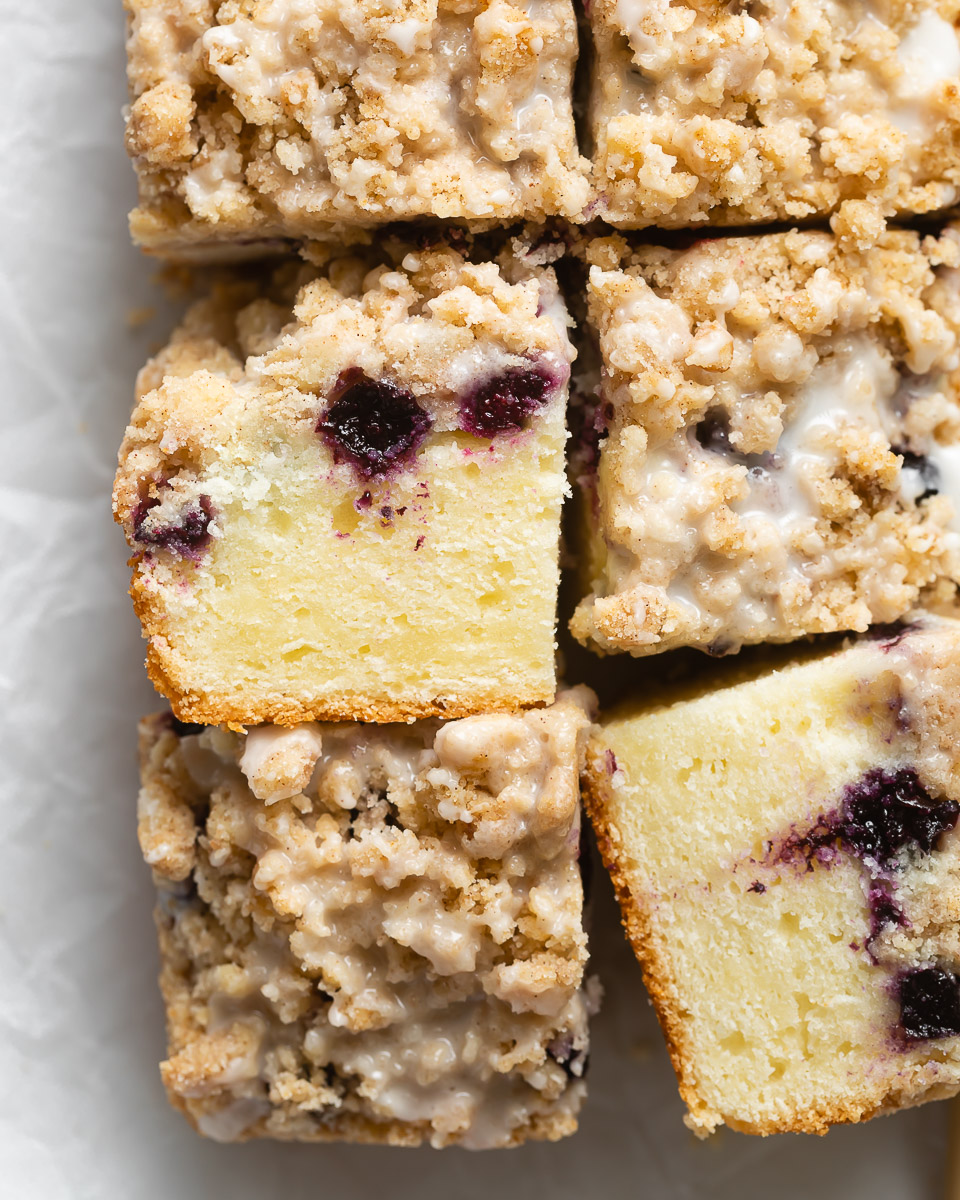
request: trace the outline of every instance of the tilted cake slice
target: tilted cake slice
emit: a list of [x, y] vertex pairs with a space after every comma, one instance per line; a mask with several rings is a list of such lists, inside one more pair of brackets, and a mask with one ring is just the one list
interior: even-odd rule
[[607, 716], [591, 738], [585, 781], [587, 806], [619, 895], [624, 919], [669, 1045], [692, 1129], [707, 1134], [722, 1122], [749, 1133], [813, 1132], [960, 1091], [960, 623], [925, 616], [912, 625], [733, 684], [709, 686], [671, 703], [628, 706]]
[[181, 725], [166, 712], [141, 723], [140, 843], [160, 889], [158, 921], [170, 1054], [160, 1068], [170, 1099], [203, 1134], [224, 1142], [262, 1136], [305, 1141], [344, 1140], [485, 1148], [566, 1136], [576, 1130], [588, 1050], [585, 934], [582, 925], [578, 773], [592, 696], [577, 688], [545, 710], [395, 726], [308, 723], [288, 730], [263, 726], [246, 734]]
[[397, 249], [395, 260], [337, 256], [322, 271], [288, 268], [272, 289], [229, 289], [197, 307], [165, 351], [140, 376], [140, 397], [121, 450], [114, 509], [134, 552], [132, 594], [148, 640], [148, 670], [180, 719], [208, 723], [298, 722], [309, 719], [403, 720], [432, 715], [452, 716], [553, 701], [560, 508], [564, 492], [565, 405], [572, 350], [553, 272], [511, 260], [472, 262], [451, 248]]
[[587, 163], [578, 153], [570, 93], [577, 50], [576, 18], [571, 0], [475, 0], [437, 5], [436, 0], [397, 0], [388, 4], [351, 0], [124, 0], [129, 15], [128, 72], [133, 100], [127, 114], [127, 146], [138, 170], [139, 204], [130, 217], [134, 239], [149, 250], [182, 257], [239, 256], [269, 250], [272, 239], [307, 239], [341, 228], [425, 217], [488, 222], [576, 215], [588, 199]]
[[730, 225], [823, 217], [847, 202], [859, 216], [875, 222], [880, 213], [926, 213], [955, 204], [960, 193], [960, 44], [955, 6], [931, 0], [877, 3], [868, 0], [768, 0], [733, 8], [716, 0], [591, 0], [587, 14], [596, 44], [590, 98], [597, 215], [625, 228]]
[[790, 640], [809, 633], [859, 629], [895, 619], [916, 603], [923, 587], [960, 576], [960, 416], [958, 362], [960, 240], [952, 228], [938, 238], [891, 230], [865, 249], [825, 233], [797, 232], [699, 241], [686, 249], [634, 246], [618, 235], [589, 244], [589, 322], [598, 339], [603, 370], [592, 434], [596, 469], [583, 471], [583, 598], [571, 625], [576, 638], [601, 651], [646, 654], [684, 645], [723, 655], [747, 643]]

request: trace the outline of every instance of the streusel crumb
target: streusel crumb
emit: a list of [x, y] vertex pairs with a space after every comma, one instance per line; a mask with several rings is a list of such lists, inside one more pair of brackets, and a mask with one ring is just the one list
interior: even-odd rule
[[832, 213], [844, 200], [864, 200], [883, 214], [925, 213], [954, 204], [960, 192], [960, 52], [956, 0], [765, 0], [734, 10], [717, 0], [653, 0], [592, 0], [588, 11], [597, 49], [591, 94], [597, 215], [628, 229], [803, 219]]
[[366, 225], [424, 216], [475, 221], [502, 221], [556, 214], [574, 217], [588, 200], [587, 165], [576, 148], [570, 85], [578, 41], [571, 0], [469, 0], [465, 3], [406, 0], [386, 5], [378, 0], [223, 0], [124, 0], [129, 14], [129, 75], [133, 98], [128, 117], [127, 144], [137, 166], [141, 202], [130, 218], [133, 235], [145, 247], [163, 252], [251, 252], [275, 238], [309, 239], [344, 224]]
[[483, 1148], [571, 1134], [584, 1096], [588, 1043], [579, 847], [579, 769], [592, 695], [577, 688], [547, 710], [387, 728], [344, 724], [255, 729], [248, 734], [181, 726], [165, 713], [141, 723], [140, 843], [161, 891], [157, 913], [170, 1052], [160, 1071], [172, 1101], [202, 1133], [225, 1142], [262, 1135], [293, 1140], [350, 1140]]
[[588, 593], [571, 623], [576, 636], [602, 650], [645, 654], [685, 644], [724, 654], [748, 642], [783, 640], [893, 620], [916, 603], [921, 590], [941, 578], [960, 578], [958, 357], [958, 236], [952, 229], [939, 238], [890, 231], [862, 253], [825, 233], [792, 233], [699, 242], [686, 251], [631, 247], [621, 236], [599, 239], [590, 244], [589, 308], [604, 367], [593, 437], [601, 437], [598, 470], [584, 475]]

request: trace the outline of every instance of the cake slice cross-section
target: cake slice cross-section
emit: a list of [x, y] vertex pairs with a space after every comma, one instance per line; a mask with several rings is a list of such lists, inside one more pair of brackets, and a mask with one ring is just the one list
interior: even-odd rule
[[473, 0], [463, 3], [411, 0], [384, 3], [367, 0], [220, 0], [124, 0], [129, 15], [128, 70], [132, 99], [127, 118], [127, 146], [138, 170], [139, 204], [131, 215], [132, 236], [148, 250], [182, 257], [241, 256], [262, 252], [280, 239], [301, 241], [348, 227], [427, 217], [485, 223], [577, 215], [588, 199], [587, 163], [578, 153], [572, 110], [572, 78], [577, 49], [576, 18], [571, 0]]
[[618, 235], [589, 244], [589, 321], [603, 363], [594, 419], [587, 422], [589, 455], [581, 451], [583, 597], [571, 625], [576, 638], [600, 651], [644, 655], [684, 645], [723, 655], [749, 643], [792, 640], [805, 634], [857, 630], [899, 618], [930, 585], [950, 590], [958, 576], [960, 461], [958, 237], [952, 228], [937, 237], [893, 230], [861, 249], [846, 237], [803, 231], [699, 241], [684, 249], [634, 245]]
[[313, 719], [406, 720], [433, 715], [455, 716], [553, 701], [560, 508], [564, 493], [565, 407], [572, 349], [553, 271], [521, 267], [517, 260], [473, 262], [446, 246], [399, 250], [395, 261], [338, 256], [320, 270], [285, 267], [272, 285], [236, 285], [195, 307], [171, 343], [141, 374], [139, 400], [120, 453], [114, 508], [134, 554], [132, 594], [148, 643], [148, 670], [181, 720], [216, 724], [293, 723]]
[[626, 926], [660, 1017], [694, 1132], [705, 1135], [723, 1123], [749, 1133], [814, 1132], [959, 1092], [960, 1079], [960, 622], [918, 615], [911, 623], [787, 665], [756, 669], [753, 678], [702, 682], [695, 691], [654, 704], [630, 704], [607, 715], [590, 739], [585, 785], [587, 806], [617, 889]]
[[596, 49], [590, 97], [597, 214], [623, 228], [735, 225], [825, 217], [847, 203], [878, 215], [927, 213], [953, 205], [960, 194], [960, 45], [955, 4], [930, 0], [765, 0], [733, 8], [716, 0], [591, 0], [587, 11]]
[[167, 712], [142, 721], [139, 839], [160, 891], [156, 913], [170, 1044], [160, 1071], [171, 1102], [205, 1135], [223, 1142], [259, 1138], [493, 1148], [572, 1134], [585, 1092], [590, 1001], [584, 979], [578, 776], [592, 695], [575, 688], [547, 709], [396, 726], [309, 723], [293, 728], [260, 727], [244, 733], [182, 725]]

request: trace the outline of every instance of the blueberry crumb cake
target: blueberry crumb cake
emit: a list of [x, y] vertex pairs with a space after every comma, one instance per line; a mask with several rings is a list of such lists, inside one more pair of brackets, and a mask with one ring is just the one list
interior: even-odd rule
[[572, 0], [395, 0], [124, 0], [129, 15], [128, 70], [132, 98], [127, 117], [127, 145], [139, 175], [139, 205], [131, 215], [132, 236], [148, 250], [201, 257], [215, 252], [240, 255], [268, 248], [275, 239], [308, 239], [326, 231], [424, 216], [488, 222], [577, 214], [588, 200], [587, 162], [579, 157], [573, 123], [571, 85], [578, 42]]
[[311, 723], [238, 732], [182, 724], [166, 712], [141, 722], [140, 844], [160, 890], [157, 911], [170, 1050], [160, 1070], [171, 1101], [203, 1134], [226, 1142], [254, 1137], [496, 1147], [572, 1134], [584, 1095], [593, 987], [585, 987], [578, 774], [593, 696], [584, 688], [564, 692], [551, 708], [395, 726]]
[[685, 645], [724, 655], [747, 643], [789, 640], [811, 633], [859, 630], [893, 620], [917, 603], [923, 589], [958, 579], [960, 473], [960, 405], [957, 400], [960, 236], [952, 227], [938, 237], [891, 229], [860, 250], [852, 227], [843, 235], [796, 231], [751, 237], [702, 240], [682, 249], [633, 245], [620, 235], [594, 239], [587, 248], [589, 321], [599, 345], [603, 371], [590, 433], [589, 469], [583, 469], [583, 597], [571, 625], [576, 638], [603, 652], [627, 651], [639, 656]]
[[824, 1132], [828, 1126], [955, 1094], [960, 1083], [960, 623], [921, 615], [845, 646], [726, 686], [706, 684], [681, 698], [611, 712], [590, 736], [585, 777], [586, 803], [619, 894], [624, 920], [661, 1020], [694, 1132], [706, 1135], [722, 1122], [749, 1133]]
[[955, 0], [765, 0], [741, 6], [710, 0], [591, 0], [587, 7], [595, 44], [590, 103], [597, 214], [625, 228], [783, 221], [825, 216], [847, 202], [869, 206], [875, 214], [927, 213], [955, 204], [960, 193], [960, 47]]
[[251, 283], [220, 290], [194, 308], [171, 342], [140, 374], [138, 403], [121, 449], [114, 501], [133, 554], [132, 596], [148, 642], [148, 671], [181, 720], [216, 724], [295, 723], [310, 719], [409, 720], [432, 715], [455, 716], [553, 701], [559, 522], [564, 491], [565, 404], [572, 351], [554, 273], [507, 253], [498, 261], [473, 262], [449, 245], [430, 242], [378, 258], [338, 255], [318, 269], [287, 265], [269, 287]]

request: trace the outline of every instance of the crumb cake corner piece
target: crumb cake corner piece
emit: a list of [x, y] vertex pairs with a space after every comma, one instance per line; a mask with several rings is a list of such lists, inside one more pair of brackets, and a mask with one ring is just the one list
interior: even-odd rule
[[587, 9], [595, 46], [590, 95], [595, 214], [623, 228], [727, 225], [823, 218], [848, 203], [869, 205], [877, 215], [926, 214], [953, 206], [960, 195], [960, 53], [956, 4], [922, 0], [911, 4], [848, 0], [767, 0], [740, 10], [717, 2], [640, 3], [636, 0], [592, 0]]
[[582, 473], [584, 595], [570, 626], [577, 639], [601, 652], [648, 654], [684, 645], [723, 655], [747, 643], [790, 640], [812, 633], [858, 630], [899, 618], [929, 588], [960, 579], [960, 459], [958, 233], [952, 226], [939, 237], [890, 230], [862, 251], [827, 233], [798, 232], [702, 240], [683, 250], [634, 245], [620, 235], [595, 239], [587, 248], [589, 324], [598, 341], [602, 370], [591, 434], [593, 468]]
[[165, 254], [252, 253], [269, 249], [276, 239], [306, 239], [348, 227], [424, 217], [484, 222], [532, 219], [552, 214], [575, 218], [589, 198], [588, 167], [577, 148], [572, 109], [572, 75], [577, 52], [576, 20], [571, 0], [480, 0], [438, 5], [430, 0], [403, 0], [389, 5], [325, 0], [195, 3], [191, 0], [124, 0], [129, 19], [127, 145], [137, 169], [140, 203], [131, 215], [131, 232], [141, 246]]
[[171, 1101], [201, 1133], [224, 1142], [259, 1137], [491, 1148], [571, 1135], [585, 1094], [589, 1016], [596, 999], [583, 974], [588, 952], [583, 928], [578, 774], [594, 699], [585, 687], [562, 692], [551, 708], [395, 726], [308, 723], [293, 728], [260, 727], [245, 733], [186, 725], [164, 712], [141, 722], [140, 845], [160, 891], [157, 913], [169, 1046], [160, 1071]]
[[560, 510], [564, 494], [565, 408], [572, 350], [554, 272], [513, 260], [473, 262], [443, 244], [397, 248], [395, 259], [336, 255], [322, 269], [283, 267], [271, 288], [237, 284], [195, 307], [168, 347], [140, 373], [138, 402], [122, 447], [113, 503], [133, 553], [131, 593], [148, 643], [148, 671], [181, 720], [214, 724], [295, 723], [309, 719], [409, 720], [550, 703], [553, 699]]
[[690, 697], [649, 706], [628, 705], [605, 716], [590, 736], [584, 780], [585, 802], [619, 895], [624, 920], [659, 1015], [694, 1131], [704, 1136], [723, 1123], [748, 1133], [812, 1132], [957, 1093], [960, 1083], [960, 623], [916, 614], [908, 624], [731, 685], [707, 684]]

